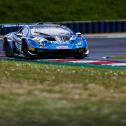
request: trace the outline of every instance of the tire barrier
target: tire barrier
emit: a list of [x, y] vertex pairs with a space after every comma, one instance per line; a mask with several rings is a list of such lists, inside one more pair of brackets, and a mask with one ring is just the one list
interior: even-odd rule
[[[126, 20], [118, 20], [116, 21], [79, 21], [63, 22], [54, 22], [56, 23], [67, 26], [68, 27], [75, 32], [79, 32], [87, 34], [90, 33], [111, 33], [122, 32], [126, 32]], [[17, 31], [24, 25], [32, 25], [30, 24], [1, 24], [0, 27], [0, 35], [4, 35], [11, 32]]]

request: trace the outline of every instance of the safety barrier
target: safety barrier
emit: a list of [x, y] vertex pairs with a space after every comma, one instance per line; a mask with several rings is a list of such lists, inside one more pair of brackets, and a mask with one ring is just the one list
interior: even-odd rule
[[106, 33], [121, 32], [126, 32], [126, 20], [122, 20], [118, 21], [95, 21], [79, 22], [68, 22], [60, 23], [67, 26], [72, 29], [72, 30], [76, 32], [89, 33]]
[[[89, 33], [106, 33], [121, 32], [126, 32], [126, 20], [119, 20], [115, 21], [76, 21], [72, 22], [74, 21], [66, 22], [58, 22], [58, 24], [64, 25], [68, 27], [74, 31], [74, 32]], [[23, 25], [27, 25], [25, 24], [1, 24], [0, 27], [0, 34], [3, 35], [4, 35], [11, 32], [18, 31]], [[26, 24], [29, 25], [31, 24]]]

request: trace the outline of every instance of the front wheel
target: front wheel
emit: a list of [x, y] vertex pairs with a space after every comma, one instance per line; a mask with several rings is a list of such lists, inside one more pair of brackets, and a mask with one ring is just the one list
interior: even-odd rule
[[86, 55], [84, 51], [80, 51], [82, 52], [77, 52], [74, 57], [77, 59], [82, 59], [88, 56], [87, 53]]
[[88, 54], [84, 54], [82, 55], [77, 55], [73, 57], [77, 59], [82, 59], [88, 56], [86, 55]]
[[35, 56], [30, 54], [28, 50], [28, 45], [24, 40], [22, 43], [22, 49], [24, 57], [28, 59], [35, 59], [36, 57]]

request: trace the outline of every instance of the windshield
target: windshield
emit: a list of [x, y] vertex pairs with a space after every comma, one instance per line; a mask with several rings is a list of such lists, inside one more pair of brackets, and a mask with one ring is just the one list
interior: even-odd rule
[[69, 36], [73, 35], [73, 33], [69, 28], [62, 26], [38, 26], [40, 27], [36, 26], [32, 26], [34, 27], [31, 27], [31, 35], [36, 35], [40, 34], [44, 36]]

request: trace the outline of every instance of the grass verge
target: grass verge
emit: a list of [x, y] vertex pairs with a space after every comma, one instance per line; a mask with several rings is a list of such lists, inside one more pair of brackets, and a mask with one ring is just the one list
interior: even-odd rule
[[126, 70], [118, 70], [90, 68], [84, 67], [75, 67], [59, 65], [46, 65], [30, 63], [21, 62], [5, 61], [0, 61], [0, 123], [1, 126], [37, 126], [41, 125], [52, 126], [82, 126], [86, 125], [91, 126], [126, 126]]
[[19, 1], [15, 0], [1, 0], [0, 3], [0, 23], [12, 23], [16, 22], [19, 23], [23, 22], [27, 23], [32, 22], [46, 22], [65, 21], [75, 21], [80, 20], [78, 21], [89, 20], [104, 20], [111, 19], [109, 20], [118, 19], [126, 19], [126, 9], [125, 4], [126, 6], [126, 1], [124, 0], [89, 0], [74, 0], [70, 1], [66, 0], [46, 0], [44, 1], [40, 0], [34, 1], [36, 0], [23, 0]]

